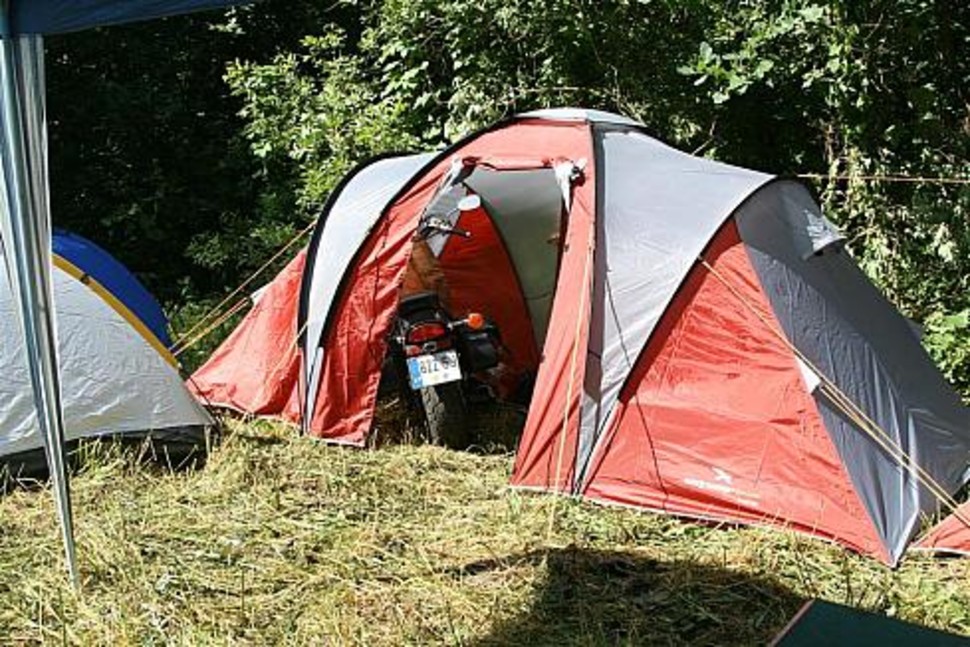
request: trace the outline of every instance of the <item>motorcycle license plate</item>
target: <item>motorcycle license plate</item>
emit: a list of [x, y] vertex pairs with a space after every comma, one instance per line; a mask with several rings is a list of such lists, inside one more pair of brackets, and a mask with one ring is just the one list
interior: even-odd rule
[[407, 362], [411, 387], [415, 390], [444, 383], [460, 380], [462, 377], [457, 354], [454, 350], [444, 350], [437, 353], [408, 358]]

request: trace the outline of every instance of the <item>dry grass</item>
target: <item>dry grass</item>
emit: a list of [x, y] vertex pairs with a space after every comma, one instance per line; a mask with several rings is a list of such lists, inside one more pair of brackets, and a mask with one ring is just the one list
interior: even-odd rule
[[600, 507], [559, 499], [554, 533], [546, 535], [553, 498], [511, 492], [505, 487], [512, 457], [454, 452], [427, 446], [391, 446], [367, 452], [327, 447], [268, 424], [236, 425], [203, 470], [165, 474], [110, 454], [91, 461], [74, 483], [84, 586], [80, 596], [65, 587], [53, 510], [46, 491], [19, 491], [0, 499], [0, 638], [12, 643], [129, 644], [474, 644], [479, 645], [716, 644], [764, 644], [809, 597], [819, 597], [970, 635], [970, 562], [914, 557], [895, 572], [817, 541], [756, 529], [703, 527], [660, 516]]

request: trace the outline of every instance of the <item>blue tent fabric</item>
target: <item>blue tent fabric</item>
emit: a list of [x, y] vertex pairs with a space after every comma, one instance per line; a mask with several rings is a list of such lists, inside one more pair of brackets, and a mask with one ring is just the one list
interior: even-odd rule
[[207, 9], [247, 4], [252, 0], [20, 0], [8, 0], [10, 15], [9, 34], [50, 34], [77, 31], [89, 28], [158, 18]]
[[79, 235], [55, 229], [52, 240], [53, 252], [93, 278], [127, 307], [167, 348], [172, 345], [167, 329], [167, 319], [157, 301], [128, 269], [106, 251]]

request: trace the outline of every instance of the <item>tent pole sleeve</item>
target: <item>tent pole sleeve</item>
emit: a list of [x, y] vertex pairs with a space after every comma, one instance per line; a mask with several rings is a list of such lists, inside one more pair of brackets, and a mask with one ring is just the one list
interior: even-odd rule
[[65, 458], [65, 440], [58, 367], [51, 266], [51, 224], [48, 189], [43, 40], [39, 35], [12, 36], [7, 33], [0, 41], [0, 84], [2, 119], [0, 134], [0, 156], [2, 160], [2, 189], [0, 193], [0, 239], [13, 297], [24, 336], [24, 345], [39, 428], [43, 435], [55, 502], [59, 517], [68, 572], [74, 586], [79, 584], [68, 473]]

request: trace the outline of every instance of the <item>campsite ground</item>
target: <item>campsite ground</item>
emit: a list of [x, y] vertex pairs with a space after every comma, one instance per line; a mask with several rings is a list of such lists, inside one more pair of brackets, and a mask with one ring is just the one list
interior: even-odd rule
[[531, 644], [765, 644], [808, 597], [819, 597], [970, 635], [970, 561], [910, 556], [896, 572], [818, 541], [757, 529], [707, 527], [653, 515], [510, 491], [505, 485], [511, 465], [510, 454], [475, 455], [425, 446], [396, 445], [368, 452], [326, 447], [269, 424], [236, 424], [203, 469], [170, 474], [110, 454], [91, 458], [73, 484], [84, 586], [79, 597], [64, 585], [55, 519], [49, 496], [43, 491], [17, 491], [0, 499], [0, 642], [95, 644]]

